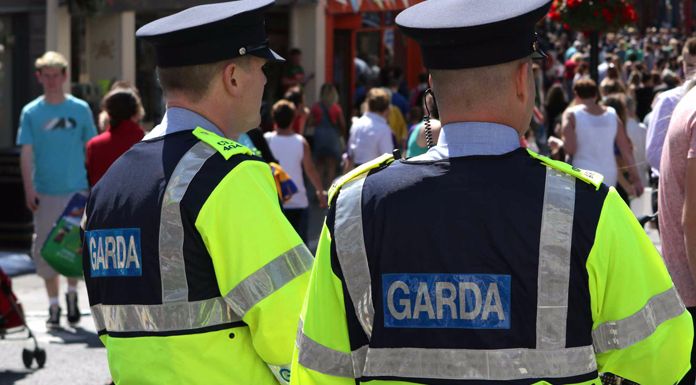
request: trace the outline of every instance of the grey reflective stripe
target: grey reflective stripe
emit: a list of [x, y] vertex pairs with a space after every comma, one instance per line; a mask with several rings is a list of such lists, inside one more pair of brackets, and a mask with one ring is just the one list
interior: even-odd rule
[[365, 369], [362, 374], [367, 377], [388, 376], [435, 379], [462, 380], [508, 380], [538, 378], [561, 378], [590, 373], [597, 369], [592, 346], [550, 350], [522, 349], [480, 350], [448, 349], [395, 348], [383, 349], [368, 349]]
[[575, 178], [547, 166], [540, 237], [538, 277], [536, 332], [536, 349], [563, 349], [566, 345], [566, 325], [568, 309], [568, 301], [572, 232], [575, 202]]
[[623, 349], [643, 340], [653, 334], [658, 327], [663, 323], [680, 315], [686, 310], [675, 288], [672, 288], [651, 298], [648, 302], [642, 309], [630, 316], [621, 320], [603, 323], [598, 326], [592, 333], [593, 343], [596, 353], [600, 353], [615, 349]]
[[535, 378], [559, 378], [575, 376], [590, 373], [597, 369], [593, 347], [589, 346], [549, 350], [522, 349], [480, 350], [456, 349], [388, 348], [369, 348], [365, 346], [350, 353], [346, 353], [334, 350], [320, 344], [303, 334], [300, 328], [297, 340], [299, 355], [299, 363], [304, 367], [329, 375], [352, 378], [389, 376], [394, 377], [457, 380], [511, 380]]
[[363, 233], [362, 210], [362, 190], [365, 179], [365, 174], [349, 182], [341, 189], [336, 204], [335, 223], [334, 232], [337, 257], [342, 270], [349, 295], [354, 306], [356, 315], [366, 335], [370, 338], [372, 333], [372, 325], [374, 318], [374, 309], [372, 299], [370, 274]]
[[302, 325], [302, 321], [300, 321], [296, 343], [298, 350], [298, 362], [304, 367], [321, 373], [340, 377], [355, 378], [361, 377], [362, 368], [364, 367], [365, 357], [367, 350], [367, 346], [364, 346], [354, 352], [346, 353], [329, 348], [313, 340], [303, 333]]
[[256, 304], [298, 276], [310, 270], [312, 265], [313, 259], [311, 254], [304, 244], [300, 244], [279, 256], [246, 278], [232, 289], [226, 296], [226, 299], [232, 308], [238, 315], [242, 316]]
[[105, 330], [109, 332], [161, 332], [184, 331], [226, 324], [241, 321], [240, 317], [236, 315], [221, 297], [191, 302], [183, 302], [152, 305], [107, 305], [99, 304], [91, 307], [97, 330]]
[[216, 153], [215, 149], [203, 142], [198, 142], [182, 157], [171, 176], [165, 191], [162, 204], [159, 234], [159, 258], [163, 303], [184, 302], [188, 300], [188, 289], [183, 252], [184, 233], [180, 208], [180, 203], [191, 181], [203, 165], [207, 159]]
[[97, 331], [101, 331], [106, 329], [106, 325], [103, 314], [102, 315], [101, 307], [104, 305], [99, 304], [97, 305], [91, 306], [91, 311], [92, 317], [94, 321], [95, 327]]

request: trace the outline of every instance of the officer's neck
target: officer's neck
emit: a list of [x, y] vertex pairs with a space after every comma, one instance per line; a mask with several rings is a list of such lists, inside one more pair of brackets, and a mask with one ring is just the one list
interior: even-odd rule
[[205, 118], [216, 126], [220, 132], [222, 132], [227, 138], [236, 139], [239, 135], [239, 133], [233, 133], [230, 127], [230, 122], [225, 119], [224, 114], [216, 113], [216, 109], [208, 103], [204, 102], [198, 103], [192, 103], [186, 97], [170, 96], [168, 95], [166, 102], [166, 108], [183, 108], [194, 112]]
[[494, 123], [504, 125], [512, 128], [522, 135], [526, 130], [525, 126], [519, 118], [517, 121], [508, 117], [499, 117], [486, 115], [486, 116], [477, 115], [475, 116], [454, 116], [446, 120], [441, 113], [441, 123], [443, 127], [447, 125], [456, 123], [477, 122]]

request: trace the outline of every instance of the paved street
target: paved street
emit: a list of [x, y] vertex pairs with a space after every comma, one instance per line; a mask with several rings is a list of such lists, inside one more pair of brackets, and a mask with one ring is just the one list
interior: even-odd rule
[[[45, 368], [37, 370], [35, 363], [33, 369], [25, 370], [21, 358], [22, 349], [28, 342], [17, 340], [17, 336], [11, 336], [12, 340], [0, 341], [0, 385], [12, 384], [23, 385], [63, 384], [86, 385], [101, 385], [107, 383], [109, 375], [106, 359], [106, 352], [98, 338], [90, 315], [85, 286], [80, 284], [80, 302], [83, 318], [80, 327], [76, 329], [69, 328], [64, 314], [61, 323], [66, 327], [60, 331], [47, 332], [44, 323], [47, 317], [47, 304], [42, 280], [33, 273], [13, 278], [14, 291], [24, 305], [29, 325], [37, 335], [40, 344], [47, 352], [47, 360]], [[310, 237], [309, 246], [314, 252], [323, 219], [324, 211], [314, 207], [310, 216]], [[656, 231], [649, 225], [648, 233], [659, 248], [659, 238]], [[62, 307], [65, 308], [64, 300], [61, 296]]]
[[[79, 327], [75, 329], [68, 327], [64, 314], [60, 323], [65, 327], [61, 330], [46, 332], [45, 321], [48, 315], [43, 281], [36, 275], [30, 274], [13, 278], [14, 291], [22, 302], [26, 312], [27, 324], [36, 333], [40, 346], [47, 351], [47, 360], [44, 369], [36, 369], [36, 364], [29, 370], [25, 369], [22, 362], [22, 349], [30, 344], [30, 340], [23, 341], [16, 339], [27, 334], [8, 336], [8, 340], [0, 341], [0, 385], [11, 384], [23, 385], [64, 384], [86, 385], [105, 384], [109, 378], [109, 374], [106, 359], [106, 352], [98, 338], [89, 311], [85, 287], [81, 283], [79, 297], [83, 318]], [[62, 304], [64, 310], [66, 305]]]

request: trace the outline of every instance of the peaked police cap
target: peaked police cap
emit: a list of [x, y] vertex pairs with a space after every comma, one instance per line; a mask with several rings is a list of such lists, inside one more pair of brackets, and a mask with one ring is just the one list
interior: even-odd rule
[[538, 47], [537, 36], [534, 30], [535, 25], [548, 11], [551, 1], [547, 0], [428, 0], [420, 3], [406, 9], [397, 16], [396, 23], [406, 35], [417, 41], [421, 47], [424, 63], [428, 69], [456, 69], [481, 67], [504, 63], [529, 56], [539, 58], [546, 56]]
[[282, 57], [270, 49], [265, 29], [264, 11], [274, 4], [274, 0], [239, 0], [227, 2], [202, 5], [190, 8], [175, 14], [154, 21], [143, 26], [136, 32], [136, 36], [155, 45], [156, 65], [163, 68], [211, 63], [248, 55], [252, 55], [274, 61], [285, 61]]

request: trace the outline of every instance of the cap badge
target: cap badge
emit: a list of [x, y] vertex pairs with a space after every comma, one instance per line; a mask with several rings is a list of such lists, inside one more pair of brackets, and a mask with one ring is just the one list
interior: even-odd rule
[[247, 51], [246, 48], [243, 47], [239, 49], [239, 54], [243, 56], [244, 55], [245, 55]]

